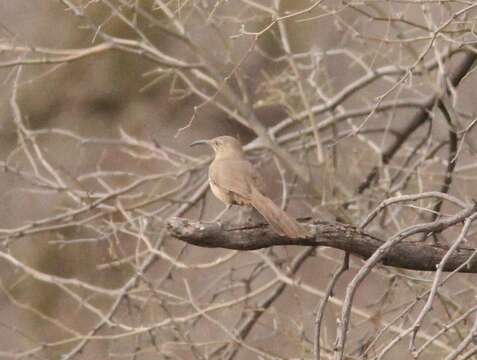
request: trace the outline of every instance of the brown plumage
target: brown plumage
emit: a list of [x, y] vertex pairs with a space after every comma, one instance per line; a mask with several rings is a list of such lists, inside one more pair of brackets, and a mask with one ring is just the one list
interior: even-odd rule
[[237, 139], [229, 136], [222, 136], [209, 140], [199, 140], [190, 145], [193, 145], [204, 143], [210, 145], [213, 149], [215, 153], [215, 158], [209, 168], [209, 181], [211, 189], [215, 196], [229, 207], [234, 204], [254, 207], [267, 221], [275, 232], [280, 235], [292, 238], [297, 238], [306, 237], [307, 233], [301, 225], [282, 210], [270, 199], [263, 194], [264, 182], [260, 175], [246, 158], [241, 145]]

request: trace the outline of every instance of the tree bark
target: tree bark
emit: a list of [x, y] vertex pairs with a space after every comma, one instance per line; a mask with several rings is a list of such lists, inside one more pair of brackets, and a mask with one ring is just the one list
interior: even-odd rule
[[[311, 246], [325, 246], [343, 250], [359, 257], [366, 259], [370, 256], [383, 244], [384, 240], [350, 225], [333, 222], [318, 222], [307, 225], [313, 229], [314, 235], [303, 239], [293, 239], [277, 235], [265, 224], [246, 227], [235, 227], [221, 226], [217, 223], [209, 223], [180, 218], [170, 218], [167, 223], [168, 232], [174, 237], [185, 242], [201, 247], [234, 249], [243, 251], [260, 249], [278, 245]], [[435, 271], [437, 266], [448, 250], [445, 246], [406, 241], [397, 244], [389, 250], [382, 261], [384, 265], [419, 271]], [[469, 262], [458, 271], [466, 273], [477, 273], [477, 250], [469, 248], [460, 248], [454, 252], [445, 266], [444, 271], [453, 271], [466, 262]]]

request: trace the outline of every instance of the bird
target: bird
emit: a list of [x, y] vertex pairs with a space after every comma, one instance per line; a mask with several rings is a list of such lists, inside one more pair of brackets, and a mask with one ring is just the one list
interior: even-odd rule
[[208, 175], [208, 180], [212, 193], [222, 202], [226, 205], [225, 210], [219, 215], [223, 215], [232, 205], [247, 206], [251, 206], [257, 210], [265, 219], [271, 227], [274, 232], [281, 236], [285, 236], [291, 238], [303, 238], [308, 236], [308, 232], [295, 219], [291, 217], [279, 207], [269, 198], [264, 193], [265, 183], [262, 177], [248, 160], [247, 160], [241, 144], [237, 139], [231, 136], [221, 136], [208, 140], [198, 140], [193, 142], [190, 146], [205, 144], [211, 147], [215, 153], [215, 157], [209, 166]]

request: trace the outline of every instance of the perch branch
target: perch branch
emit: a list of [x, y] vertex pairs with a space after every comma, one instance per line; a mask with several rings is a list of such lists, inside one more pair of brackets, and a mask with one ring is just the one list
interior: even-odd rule
[[[314, 246], [325, 246], [343, 250], [359, 257], [366, 259], [370, 257], [385, 241], [371, 234], [361, 230], [353, 226], [340, 223], [326, 222], [317, 222], [307, 226], [312, 227], [315, 235], [305, 239], [294, 239], [278, 236], [267, 225], [260, 225], [245, 227], [221, 227], [216, 223], [200, 222], [182, 218], [170, 218], [167, 223], [168, 232], [174, 237], [187, 243], [202, 247], [235, 249], [240, 250], [254, 250], [279, 245]], [[383, 265], [419, 271], [436, 271], [436, 267], [440, 262], [449, 249], [444, 246], [427, 244], [420, 242], [401, 242], [390, 248], [382, 260]], [[477, 273], [477, 257], [473, 257], [474, 249], [459, 247], [449, 258], [443, 270], [447, 272], [455, 270], [467, 261], [469, 262], [459, 270], [462, 272], [469, 273]], [[430, 223], [430, 231], [436, 231]]]

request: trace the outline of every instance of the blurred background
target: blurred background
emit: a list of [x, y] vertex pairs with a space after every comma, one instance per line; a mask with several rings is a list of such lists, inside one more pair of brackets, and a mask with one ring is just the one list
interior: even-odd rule
[[[164, 224], [170, 216], [212, 220], [224, 207], [207, 189], [207, 169], [213, 155], [207, 148], [188, 148], [191, 141], [228, 134], [240, 138], [249, 158], [267, 180], [267, 195], [294, 217], [358, 224], [385, 199], [430, 191], [449, 194], [467, 205], [477, 197], [475, 74], [474, 70], [476, 5], [471, 2], [252, 0], [221, 1], [103, 0], [17, 1], [0, 0], [0, 239], [0, 357], [51, 359], [222, 359], [315, 358], [315, 314], [335, 268], [340, 266], [344, 252], [327, 248], [274, 247], [256, 253], [194, 247], [169, 236]], [[415, 352], [409, 351], [409, 337], [401, 334], [411, 326], [422, 309], [435, 274], [378, 266], [365, 278], [354, 299], [345, 352], [348, 359], [444, 358], [452, 355], [471, 331], [477, 307], [475, 275], [454, 274], [443, 283], [418, 333]], [[444, 219], [460, 210], [455, 204], [431, 197], [385, 209], [366, 229], [384, 240], [412, 225]], [[346, 288], [364, 262], [352, 256], [350, 269], [341, 276], [324, 312], [320, 336], [321, 358], [333, 358], [337, 324]], [[426, 240], [419, 236], [410, 239], [450, 246], [463, 228], [460, 223]], [[472, 226], [465, 237], [465, 247], [475, 248], [477, 237]], [[476, 344], [469, 344], [459, 353], [470, 358], [477, 353]], [[236, 209], [228, 215], [231, 221], [238, 218]]]

